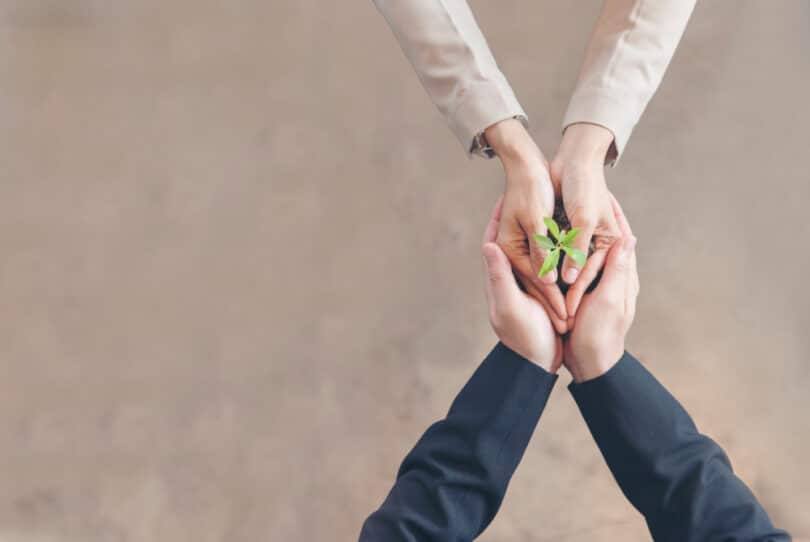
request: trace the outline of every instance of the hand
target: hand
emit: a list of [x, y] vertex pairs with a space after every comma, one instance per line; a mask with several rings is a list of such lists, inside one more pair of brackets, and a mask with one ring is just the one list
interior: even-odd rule
[[570, 126], [566, 129], [559, 149], [551, 164], [550, 170], [552, 181], [561, 196], [565, 210], [572, 227], [581, 228], [574, 242], [575, 247], [587, 254], [593, 238], [594, 251], [582, 270], [573, 259], [565, 256], [562, 271], [563, 281], [574, 285], [567, 291], [566, 306], [570, 328], [573, 324], [582, 296], [595, 278], [604, 263], [607, 252], [618, 236], [619, 232], [612, 210], [611, 201], [604, 174], [604, 159], [613, 140], [613, 134], [605, 128], [594, 124], [578, 123]]
[[541, 303], [546, 310], [558, 332], [563, 333], [568, 329], [568, 318], [564, 296], [556, 283], [557, 275], [556, 269], [539, 279], [538, 273], [546, 254], [533, 240], [534, 233], [546, 234], [546, 228], [542, 219], [553, 215], [555, 199], [553, 187], [550, 181], [546, 160], [521, 123], [513, 118], [496, 124], [486, 130], [487, 140], [500, 159], [504, 168], [506, 183], [502, 215], [496, 241], [507, 257], [524, 289]]
[[535, 363], [550, 373], [556, 373], [562, 363], [562, 341], [555, 331], [546, 311], [540, 302], [520, 289], [506, 255], [495, 242], [501, 218], [504, 199], [502, 195], [496, 204], [484, 235], [482, 251], [485, 260], [486, 282], [485, 288], [489, 311], [490, 323], [502, 343], [525, 358]]
[[636, 240], [618, 203], [611, 194], [612, 209], [622, 236], [610, 249], [602, 278], [595, 289], [583, 297], [573, 329], [564, 346], [565, 364], [577, 383], [595, 378], [607, 372], [623, 355], [625, 336], [633, 321], [639, 288], [635, 251]]

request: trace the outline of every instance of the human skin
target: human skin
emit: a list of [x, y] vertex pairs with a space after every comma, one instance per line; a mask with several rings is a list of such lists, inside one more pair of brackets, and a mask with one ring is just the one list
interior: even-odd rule
[[583, 295], [602, 267], [608, 250], [620, 235], [604, 174], [604, 163], [614, 135], [602, 126], [586, 123], [576, 123], [566, 128], [558, 150], [549, 167], [549, 172], [555, 192], [560, 197], [572, 227], [579, 228], [580, 232], [574, 241], [574, 246], [587, 254], [592, 242], [594, 249], [583, 269], [568, 255], [563, 259], [562, 279], [571, 286], [566, 295], [566, 310], [569, 326], [572, 326]]
[[568, 328], [568, 317], [565, 298], [556, 282], [558, 273], [554, 270], [543, 277], [537, 276], [546, 254], [533, 240], [533, 233], [546, 233], [543, 217], [552, 217], [555, 200], [554, 190], [549, 174], [547, 161], [522, 124], [513, 118], [491, 125], [485, 132], [488, 142], [500, 160], [505, 174], [505, 186], [502, 212], [495, 241], [507, 257], [523, 287], [546, 309], [556, 330], [564, 334]]
[[489, 311], [489, 319], [494, 331], [504, 345], [551, 373], [556, 373], [561, 365], [563, 351], [561, 338], [556, 332], [544, 307], [537, 299], [523, 291], [518, 284], [507, 256], [496, 242], [501, 219], [504, 199], [503, 195], [495, 205], [484, 235], [482, 250], [485, 266], [485, 290]]
[[507, 347], [554, 374], [563, 362], [577, 383], [595, 378], [607, 372], [624, 354], [626, 335], [633, 321], [639, 288], [635, 251], [636, 240], [620, 206], [613, 196], [609, 194], [613, 215], [621, 235], [608, 251], [602, 278], [595, 289], [583, 297], [576, 324], [564, 341], [554, 328], [545, 307], [536, 299], [522, 290], [518, 284], [507, 257], [496, 241], [503, 214], [504, 197], [500, 197], [494, 208], [484, 235], [482, 249], [486, 273], [485, 289], [489, 311], [489, 320], [497, 336]]
[[625, 338], [634, 318], [637, 298], [640, 288], [635, 255], [636, 239], [617, 201], [610, 195], [613, 211], [621, 236], [609, 250], [603, 274], [597, 287], [590, 293], [584, 295], [577, 314], [575, 325], [564, 342], [564, 362], [575, 381], [579, 383], [599, 377], [612, 368], [622, 356], [625, 350]]
[[[485, 132], [488, 142], [500, 160], [505, 174], [504, 205], [496, 242], [507, 256], [523, 287], [545, 307], [558, 333], [566, 333], [574, 323], [575, 316], [583, 295], [604, 264], [607, 252], [619, 235], [604, 175], [604, 161], [613, 139], [612, 133], [604, 127], [586, 123], [573, 124], [566, 129], [557, 153], [550, 165], [522, 124], [513, 118], [491, 125]], [[562, 279], [572, 285], [565, 297], [557, 285], [558, 274], [556, 268], [541, 278], [537, 274], [547, 253], [533, 242], [533, 233], [547, 234], [542, 218], [552, 216], [556, 199], [561, 199], [571, 225], [581, 230], [573, 244], [587, 255], [592, 240], [595, 249], [583, 269], [570, 257], [563, 258]]]

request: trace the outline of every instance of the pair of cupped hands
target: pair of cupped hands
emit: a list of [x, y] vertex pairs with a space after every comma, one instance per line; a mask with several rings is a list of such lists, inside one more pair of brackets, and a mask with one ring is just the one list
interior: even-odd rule
[[[554, 374], [564, 362], [576, 382], [581, 382], [601, 375], [620, 359], [624, 351], [624, 339], [633, 319], [639, 287], [635, 253], [636, 240], [619, 204], [605, 185], [603, 163], [613, 136], [605, 129], [595, 125], [576, 124], [567, 128], [557, 155], [549, 166], [529, 135], [518, 121], [509, 119], [487, 130], [487, 139], [503, 163], [506, 176], [506, 190], [496, 203], [484, 235], [482, 251], [486, 266], [486, 290], [490, 322], [501, 342], [522, 356]], [[571, 285], [564, 297], [557, 283], [557, 270], [537, 277], [546, 253], [533, 242], [533, 233], [547, 233], [542, 218], [552, 216], [558, 194], [562, 200], [572, 227], [581, 228], [574, 245], [587, 254], [592, 241], [594, 250], [582, 269], [567, 256], [562, 268], [562, 279]], [[592, 292], [585, 292], [600, 270], [603, 275]]]

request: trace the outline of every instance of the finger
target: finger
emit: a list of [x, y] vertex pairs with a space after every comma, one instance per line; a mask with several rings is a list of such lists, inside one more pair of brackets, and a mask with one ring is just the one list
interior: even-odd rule
[[624, 300], [627, 293], [628, 277], [632, 275], [632, 257], [636, 242], [635, 237], [631, 236], [629, 237], [623, 237], [617, 242], [613, 246], [608, 254], [603, 275], [596, 290], [597, 295], [602, 295], [615, 300]]
[[526, 292], [543, 305], [544, 308], [558, 333], [564, 333], [568, 331], [567, 316], [565, 308], [565, 299], [557, 285], [548, 285], [531, 280], [534, 276], [530, 275], [529, 277], [525, 278], [521, 275], [521, 281], [524, 285]]
[[[594, 227], [586, 222], [579, 224], [572, 224], [572, 228], [578, 228], [579, 232], [573, 241], [572, 246], [579, 251], [587, 258], [592, 237], [594, 233]], [[566, 254], [563, 265], [562, 272], [563, 280], [569, 284], [573, 284], [576, 280], [582, 270], [582, 268], [570, 255]]]
[[567, 320], [567, 312], [565, 304], [565, 299], [559, 287], [556, 283], [548, 284], [538, 279], [536, 275], [528, 262], [519, 262], [516, 268], [518, 276], [526, 288], [528, 293], [537, 299], [544, 299], [560, 319]]
[[551, 270], [543, 276], [537, 276], [545, 260], [549, 253], [549, 251], [540, 247], [534, 237], [536, 233], [543, 235], [548, 235], [547, 228], [542, 220], [538, 220], [533, 217], [532, 218], [521, 221], [521, 226], [525, 233], [529, 247], [530, 262], [536, 278], [534, 282], [538, 282], [548, 284], [554, 284], [557, 280], [557, 271], [556, 267]]
[[636, 301], [641, 285], [638, 279], [638, 263], [636, 259], [636, 251], [634, 246], [633, 253], [630, 257], [630, 285], [629, 287], [630, 295], [633, 301], [633, 305], [635, 309]]
[[595, 249], [608, 249], [622, 236], [613, 210], [606, 208], [603, 214], [600, 218], [599, 225], [594, 233], [592, 243]]
[[558, 274], [556, 266], [543, 275], [538, 275], [541, 269], [545, 260], [549, 256], [550, 251], [541, 248], [533, 244], [530, 248], [530, 260], [533, 272], [534, 281], [546, 285], [556, 285]]
[[557, 333], [561, 334], [565, 334], [569, 329], [567, 318], [560, 317], [552, 307], [548, 300], [544, 297], [543, 293], [538, 290], [536, 286], [530, 284], [526, 289], [527, 293], [539, 302], [543, 307]]
[[491, 309], [503, 308], [516, 301], [521, 293], [514, 276], [508, 259], [499, 246], [493, 242], [488, 242], [483, 245], [482, 250], [486, 268], [485, 290], [488, 304]]
[[630, 258], [630, 271], [627, 275], [625, 313], [626, 324], [628, 329], [632, 322], [635, 315], [638, 292], [638, 277], [636, 263], [636, 254], [634, 249]]
[[635, 249], [636, 241], [628, 220], [620, 204], [614, 194], [610, 193], [611, 204], [614, 218], [624, 243], [629, 242], [631, 246], [631, 251], [629, 259], [625, 290], [625, 315], [629, 325], [635, 316], [636, 304], [640, 286], [638, 275], [636, 254]]
[[566, 307], [568, 315], [569, 325], [572, 326], [572, 320], [575, 316], [582, 299], [590, 285], [596, 278], [605, 261], [608, 251], [607, 249], [601, 249], [595, 251], [588, 259], [577, 280], [569, 289], [566, 295]]
[[628, 274], [628, 290], [633, 297], [636, 297], [639, 285], [637, 265], [636, 250], [635, 252], [635, 245], [630, 256], [630, 270]]
[[534, 283], [530, 280], [522, 278], [519, 271], [515, 270], [519, 283], [527, 294], [539, 302], [543, 307], [556, 331], [559, 333], [566, 333], [568, 329], [566, 316], [560, 316], [556, 310], [554, 310], [551, 304], [542, 290]]
[[530, 254], [526, 243], [525, 230], [523, 226], [515, 224], [516, 228], [505, 228], [505, 223], [501, 221], [501, 230], [498, 235], [497, 242], [509, 260], [517, 277], [528, 293], [538, 301], [543, 300], [547, 301], [544, 306], [548, 312], [556, 315], [555, 322], [567, 322], [567, 317], [565, 306], [565, 299], [556, 283], [547, 284], [538, 278], [536, 269], [532, 263]]
[[498, 233], [503, 206], [504, 195], [501, 195], [496, 202], [491, 213], [489, 221], [484, 233], [483, 242], [486, 243], [495, 241]]
[[565, 335], [571, 328], [567, 321], [559, 318], [555, 316], [550, 316], [555, 314], [547, 308], [543, 307], [546, 309], [546, 313], [549, 315], [549, 319], [553, 326], [557, 334], [561, 335]]
[[619, 232], [622, 237], [632, 237], [633, 235], [630, 225], [622, 208], [618, 201], [612, 193], [610, 193], [611, 202], [613, 213]]

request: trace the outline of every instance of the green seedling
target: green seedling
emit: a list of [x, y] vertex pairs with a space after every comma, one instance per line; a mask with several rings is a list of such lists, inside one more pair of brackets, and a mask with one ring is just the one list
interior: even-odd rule
[[581, 267], [585, 264], [587, 257], [583, 252], [572, 245], [579, 232], [579, 228], [575, 227], [567, 231], [561, 231], [557, 223], [552, 218], [546, 217], [543, 220], [553, 240], [546, 236], [538, 233], [534, 233], [534, 239], [539, 247], [549, 251], [545, 258], [537, 277], [542, 277], [557, 267], [559, 260], [561, 250], [570, 257]]

